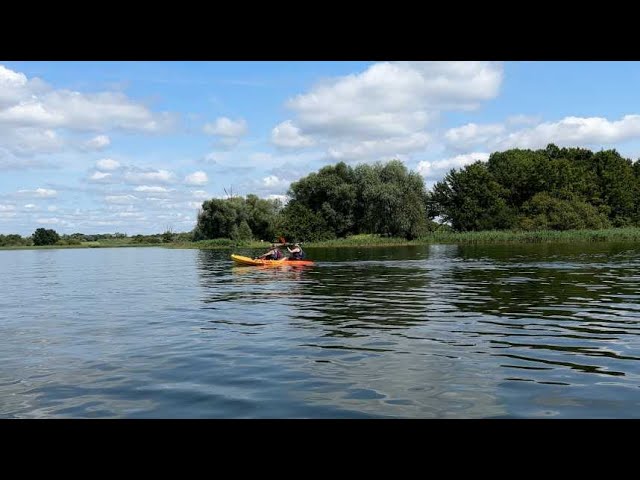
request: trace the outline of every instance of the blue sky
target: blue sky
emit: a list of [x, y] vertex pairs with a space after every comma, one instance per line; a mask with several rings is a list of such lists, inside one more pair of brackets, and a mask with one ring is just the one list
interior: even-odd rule
[[4, 62], [0, 61], [0, 233], [30, 234], [38, 227], [53, 228], [60, 233], [154, 233], [166, 230], [189, 231], [194, 227], [198, 208], [204, 199], [227, 196], [224, 191], [284, 199], [290, 183], [324, 166], [342, 161], [352, 164], [399, 159], [423, 176], [428, 187], [451, 170], [488, 157], [490, 152], [512, 148], [542, 148], [549, 143], [595, 149], [614, 148], [634, 160], [640, 156], [640, 88], [640, 62]]

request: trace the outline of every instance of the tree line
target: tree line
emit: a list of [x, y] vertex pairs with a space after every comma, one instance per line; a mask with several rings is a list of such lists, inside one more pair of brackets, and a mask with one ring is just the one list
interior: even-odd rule
[[342, 162], [322, 168], [292, 183], [287, 193], [290, 200], [285, 204], [278, 200], [263, 199], [253, 194], [204, 201], [198, 214], [196, 226], [191, 232], [175, 233], [169, 230], [161, 234], [127, 236], [123, 234], [86, 235], [78, 233], [60, 236], [53, 230], [38, 229], [30, 238], [17, 235], [0, 235], [0, 246], [17, 245], [70, 244], [114, 238], [127, 239], [133, 243], [161, 243], [223, 238], [238, 241], [261, 240], [270, 241], [282, 237], [294, 241], [319, 241], [365, 233], [415, 239], [437, 229], [457, 231], [504, 230], [523, 231], [542, 230], [596, 229], [640, 225], [640, 162], [624, 158], [615, 150], [592, 151], [584, 148], [560, 148], [550, 143], [544, 150], [515, 149], [492, 153], [487, 161], [477, 161], [459, 169], [453, 169], [428, 192], [421, 174], [408, 170], [401, 161], [351, 166]]
[[325, 167], [291, 184], [288, 194], [290, 201], [284, 206], [278, 201], [260, 199], [254, 195], [205, 201], [198, 216], [195, 239], [229, 238], [234, 239], [269, 239], [283, 236], [289, 239], [316, 241], [367, 233], [415, 239], [437, 229], [448, 229], [459, 232], [489, 230], [531, 231], [536, 230], [602, 229], [611, 227], [640, 226], [640, 162], [624, 158], [615, 150], [592, 151], [582, 148], [560, 148], [550, 143], [544, 150], [515, 149], [492, 153], [487, 161], [478, 161], [459, 169], [453, 169], [428, 192], [419, 173], [410, 171], [398, 160], [371, 165], [363, 164], [352, 167], [343, 162]]

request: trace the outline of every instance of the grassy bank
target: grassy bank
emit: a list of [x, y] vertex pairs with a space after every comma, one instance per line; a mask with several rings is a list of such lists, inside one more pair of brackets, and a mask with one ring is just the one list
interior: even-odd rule
[[[499, 231], [465, 232], [460, 233], [448, 232], [434, 232], [418, 239], [409, 241], [405, 239], [366, 234], [319, 242], [304, 242], [303, 247], [308, 248], [337, 247], [377, 247], [434, 244], [488, 244], [511, 243], [563, 243], [586, 242], [640, 241], [640, 228], [615, 228], [617, 229], [595, 230], [541, 231], [521, 232]], [[166, 246], [177, 248], [227, 249], [239, 247], [265, 249], [269, 247], [269, 243], [253, 242], [246, 242], [236, 243], [227, 239], [217, 239], [197, 242], [167, 244]]]
[[[405, 239], [366, 234], [319, 242], [303, 242], [304, 248], [342, 247], [382, 247], [412, 245], [439, 244], [479, 244], [522, 243], [567, 243], [590, 242], [613, 242], [640, 241], [640, 228], [617, 228], [601, 230], [536, 231], [527, 232], [491, 231], [455, 233], [449, 232], [434, 232], [415, 240], [409, 241]], [[0, 247], [0, 250], [15, 249], [87, 248], [142, 247], [189, 248], [206, 249], [222, 249], [229, 250], [237, 248], [250, 248], [267, 250], [271, 244], [264, 242], [236, 242], [229, 239], [217, 239], [192, 242], [154, 243], [132, 243], [126, 239], [116, 239], [91, 242], [86, 242], [76, 245], [26, 246], [16, 246]]]
[[132, 243], [113, 241], [97, 241], [93, 242], [82, 242], [78, 244], [64, 245], [58, 245], [60, 244], [37, 246], [32, 245], [26, 246], [0, 246], [0, 250], [19, 250], [42, 249], [63, 249], [86, 248], [111, 248], [134, 247], [146, 247], [153, 246], [151, 247], [167, 246], [162, 244]]

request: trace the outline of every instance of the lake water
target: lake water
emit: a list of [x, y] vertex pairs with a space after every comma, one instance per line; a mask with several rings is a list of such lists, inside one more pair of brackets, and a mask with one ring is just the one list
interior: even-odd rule
[[318, 261], [317, 267], [265, 269], [233, 266], [228, 251], [141, 248], [32, 250], [0, 251], [0, 418], [439, 418], [640, 418], [640, 245], [610, 243], [574, 245], [457, 246], [443, 245], [385, 249], [368, 248], [308, 250], [309, 256]]

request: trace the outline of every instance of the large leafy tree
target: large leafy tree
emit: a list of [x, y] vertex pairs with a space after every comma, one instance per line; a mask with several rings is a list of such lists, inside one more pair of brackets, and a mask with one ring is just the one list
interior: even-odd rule
[[32, 235], [34, 245], [52, 245], [56, 243], [60, 238], [59, 234], [55, 230], [51, 229], [38, 228]]
[[275, 225], [278, 213], [282, 207], [280, 200], [271, 200], [261, 199], [255, 195], [249, 195], [245, 198], [237, 196], [224, 199], [211, 199], [204, 202], [198, 216], [197, 224], [194, 230], [194, 240], [221, 238], [231, 238], [235, 240], [250, 240], [254, 238], [270, 241], [275, 236]]
[[445, 221], [450, 222], [454, 229], [460, 231], [489, 230], [510, 228], [515, 220], [512, 209], [508, 206], [505, 198], [509, 196], [510, 192], [494, 180], [485, 163], [478, 161], [459, 171], [454, 169], [447, 174], [443, 181], [436, 183], [430, 197], [430, 201], [437, 206], [435, 213], [439, 214]]

